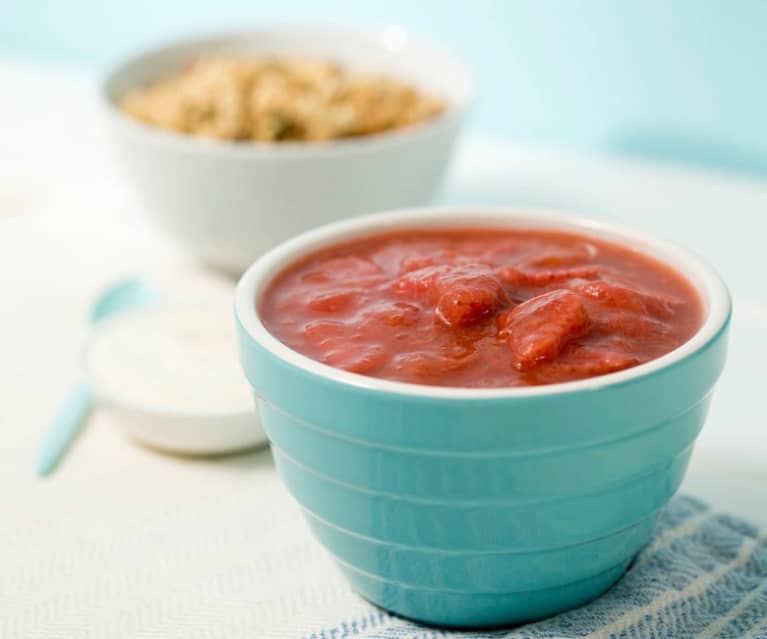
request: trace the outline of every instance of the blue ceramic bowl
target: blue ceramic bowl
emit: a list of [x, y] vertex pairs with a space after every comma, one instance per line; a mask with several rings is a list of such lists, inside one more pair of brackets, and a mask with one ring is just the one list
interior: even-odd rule
[[[594, 599], [619, 579], [635, 555], [649, 540], [659, 513], [680, 485], [697, 435], [705, 421], [712, 389], [724, 365], [731, 304], [725, 285], [707, 264], [677, 247], [601, 223], [545, 212], [422, 209], [372, 215], [322, 227], [282, 244], [259, 259], [242, 277], [235, 296], [242, 358], [282, 480], [300, 504], [314, 533], [361, 596], [398, 614], [437, 625], [472, 627], [514, 624], [555, 614]], [[276, 273], [293, 261], [320, 247], [384, 229], [467, 225], [549, 228], [575, 231], [627, 245], [659, 259], [686, 275], [703, 297], [707, 318], [697, 334], [674, 352], [633, 369], [586, 380], [538, 387], [507, 389], [440, 388], [381, 380], [337, 370], [296, 353], [270, 335], [259, 320], [256, 301]]]

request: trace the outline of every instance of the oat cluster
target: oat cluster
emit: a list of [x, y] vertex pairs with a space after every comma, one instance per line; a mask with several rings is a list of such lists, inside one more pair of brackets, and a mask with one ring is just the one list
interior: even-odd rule
[[195, 61], [178, 73], [154, 84], [130, 91], [119, 103], [123, 111], [145, 123], [180, 133], [223, 140], [271, 142], [290, 141], [319, 142], [342, 138], [370, 135], [411, 126], [435, 117], [444, 110], [444, 102], [424, 94], [412, 86], [388, 76], [353, 72], [331, 62], [296, 58], [248, 58], [229, 56], [216, 56]]

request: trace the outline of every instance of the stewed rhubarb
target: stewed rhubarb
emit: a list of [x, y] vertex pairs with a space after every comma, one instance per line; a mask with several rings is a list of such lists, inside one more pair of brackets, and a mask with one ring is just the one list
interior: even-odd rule
[[497, 228], [453, 228], [449, 229], [408, 229], [368, 236], [320, 250], [285, 268], [271, 283], [259, 303], [260, 315], [268, 331], [291, 348], [325, 364], [361, 374], [402, 382], [455, 387], [514, 387], [571, 381], [623, 370], [662, 356], [686, 342], [702, 324], [702, 302], [691, 284], [671, 267], [627, 247], [576, 234], [543, 230], [520, 230]]

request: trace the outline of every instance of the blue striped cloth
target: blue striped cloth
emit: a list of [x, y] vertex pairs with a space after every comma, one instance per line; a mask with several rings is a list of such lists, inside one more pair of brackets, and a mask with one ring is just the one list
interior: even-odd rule
[[447, 631], [424, 627], [379, 611], [360, 619], [346, 621], [331, 629], [318, 630], [304, 639], [590, 639], [601, 638], [630, 639], [767, 639], [767, 532], [730, 515], [715, 512], [698, 500], [688, 497], [676, 497], [662, 515], [654, 540], [640, 555], [620, 582], [599, 599], [583, 607], [543, 621], [507, 630], [465, 632]]

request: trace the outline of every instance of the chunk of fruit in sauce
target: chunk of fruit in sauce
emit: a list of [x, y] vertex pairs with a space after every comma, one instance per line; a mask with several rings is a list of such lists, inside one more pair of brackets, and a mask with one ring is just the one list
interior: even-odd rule
[[559, 283], [579, 279], [593, 279], [599, 275], [599, 269], [594, 266], [585, 266], [550, 269], [542, 269], [536, 270], [521, 266], [506, 266], [498, 270], [498, 274], [502, 281], [512, 286], [533, 287], [543, 287], [553, 283]]
[[640, 314], [650, 314], [662, 318], [672, 317], [680, 305], [679, 301], [671, 298], [643, 292], [624, 286], [613, 284], [600, 280], [586, 283], [578, 286], [576, 290], [598, 301], [607, 306]]
[[383, 346], [379, 345], [344, 345], [327, 352], [324, 361], [326, 364], [352, 372], [363, 374], [370, 373], [380, 366], [385, 360], [385, 350]]
[[354, 303], [355, 299], [359, 297], [360, 291], [350, 290], [348, 291], [337, 291], [320, 294], [311, 298], [308, 306], [313, 310], [324, 313], [333, 313], [350, 308]]
[[500, 315], [497, 322], [499, 330], [498, 336], [507, 340], [513, 357], [513, 365], [520, 370], [529, 369], [541, 361], [554, 359], [570, 341], [585, 336], [590, 329], [590, 319], [579, 295], [569, 290], [555, 290], [529, 300]]
[[374, 326], [383, 324], [392, 327], [405, 327], [417, 325], [420, 311], [419, 307], [411, 303], [400, 301], [395, 302], [380, 302], [373, 305], [362, 313], [362, 321], [363, 325], [370, 324]]
[[636, 357], [615, 351], [603, 350], [577, 349], [568, 356], [560, 361], [555, 360], [535, 368], [528, 372], [529, 379], [539, 384], [544, 383], [555, 383], [569, 378], [580, 379], [598, 376], [627, 369], [637, 365], [641, 361]]
[[341, 257], [335, 257], [313, 268], [302, 275], [303, 280], [310, 283], [341, 282], [359, 282], [382, 274], [382, 270], [371, 261], [354, 256], [345, 256]]
[[413, 271], [409, 271], [395, 282], [394, 287], [395, 291], [416, 299], [436, 300], [434, 316], [437, 321], [448, 326], [464, 326], [472, 324], [490, 316], [508, 300], [503, 286], [490, 267], [482, 264], [470, 264], [428, 266]]

